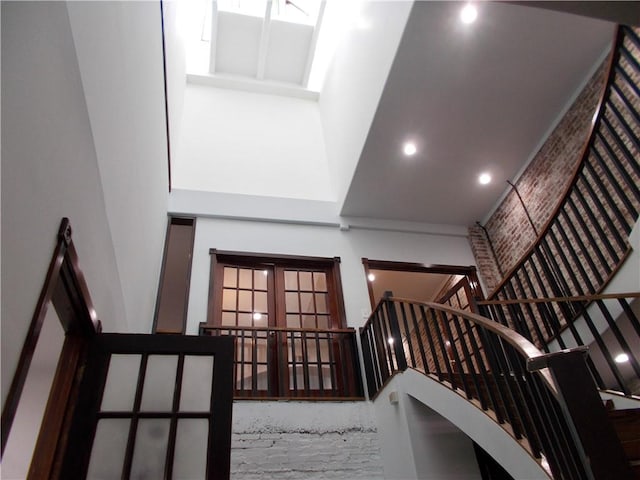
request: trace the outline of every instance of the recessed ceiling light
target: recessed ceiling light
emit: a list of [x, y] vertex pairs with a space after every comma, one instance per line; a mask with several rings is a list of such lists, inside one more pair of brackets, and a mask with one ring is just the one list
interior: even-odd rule
[[485, 172], [479, 175], [478, 180], [480, 184], [485, 185], [489, 184], [491, 182], [492, 178], [490, 174]]
[[394, 341], [394, 338], [393, 337], [389, 337], [388, 340], [387, 339], [389, 345], [393, 345]]
[[460, 14], [460, 20], [466, 24], [470, 24], [474, 22], [477, 18], [478, 12], [475, 6], [471, 4], [467, 4], [461, 9]]
[[616, 363], [625, 363], [629, 361], [629, 358], [627, 354], [625, 353], [620, 353], [614, 359]]
[[417, 151], [417, 149], [414, 143], [408, 142], [406, 143], [405, 143], [403, 147], [403, 151], [405, 155], [410, 156], [414, 155]]
[[367, 277], [369, 281], [373, 282], [375, 279], [376, 278], [374, 274], [373, 273], [369, 273]]

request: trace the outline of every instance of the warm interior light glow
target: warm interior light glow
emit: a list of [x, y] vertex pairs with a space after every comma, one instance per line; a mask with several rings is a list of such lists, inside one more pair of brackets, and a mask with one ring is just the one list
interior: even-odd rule
[[255, 312], [253, 315], [253, 319], [256, 320], [261, 320], [262, 318], [262, 314], [259, 312]]
[[376, 278], [374, 274], [373, 273], [369, 273], [367, 277], [369, 281], [373, 282], [375, 279]]
[[263, 275], [266, 276], [268, 275], [268, 271], [267, 270], [263, 270]]
[[471, 4], [466, 4], [460, 12], [460, 18], [462, 22], [466, 24], [470, 24], [474, 22], [477, 18], [478, 14], [476, 7]]
[[409, 142], [404, 144], [403, 151], [405, 155], [410, 156], [414, 155], [417, 151], [416, 145], [410, 142]]
[[478, 180], [480, 184], [485, 185], [491, 182], [491, 175], [487, 173], [481, 173], [483, 174], [479, 175]]
[[629, 358], [627, 354], [625, 353], [620, 353], [614, 359], [616, 363], [625, 363], [629, 361]]
[[388, 340], [388, 342], [391, 346], [394, 342], [394, 338], [393, 337], [389, 337]]

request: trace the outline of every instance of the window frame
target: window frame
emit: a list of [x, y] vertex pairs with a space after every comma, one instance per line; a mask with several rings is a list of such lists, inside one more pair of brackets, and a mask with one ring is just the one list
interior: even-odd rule
[[225, 327], [222, 323], [222, 296], [224, 272], [224, 265], [245, 265], [251, 269], [261, 265], [272, 269], [274, 273], [273, 278], [269, 277], [267, 289], [272, 288], [274, 298], [267, 301], [273, 306], [273, 317], [276, 323], [271, 326], [279, 328], [287, 328], [286, 319], [284, 270], [288, 268], [303, 271], [324, 271], [326, 275], [328, 299], [329, 303], [328, 308], [331, 320], [327, 330], [347, 329], [346, 316], [340, 270], [341, 257], [323, 257], [256, 253], [250, 252], [228, 251], [211, 248], [209, 251], [211, 259], [207, 314], [207, 324], [218, 327]]

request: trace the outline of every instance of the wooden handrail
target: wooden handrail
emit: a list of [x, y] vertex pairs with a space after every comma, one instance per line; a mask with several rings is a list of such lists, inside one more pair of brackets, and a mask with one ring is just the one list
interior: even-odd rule
[[[516, 349], [523, 357], [527, 362], [531, 362], [540, 357], [544, 357], [546, 354], [540, 350], [531, 342], [513, 330], [487, 318], [474, 313], [456, 309], [442, 304], [427, 302], [423, 302], [397, 297], [388, 297], [386, 300], [424, 306], [431, 309], [441, 311], [464, 318], [499, 336]], [[542, 368], [538, 372], [553, 393], [557, 395], [557, 388], [548, 370]]]
[[525, 304], [529, 303], [533, 304], [538, 303], [580, 302], [590, 302], [598, 300], [628, 298], [640, 298], [640, 292], [634, 292], [630, 293], [601, 294], [566, 297], [533, 298], [506, 300], [482, 300], [476, 301], [476, 305], [498, 305]]
[[601, 90], [596, 110], [596, 115], [594, 115], [587, 138], [582, 149], [582, 153], [579, 161], [574, 169], [572, 176], [572, 180], [566, 186], [564, 193], [533, 243], [524, 253], [519, 261], [505, 274], [500, 282], [487, 297], [492, 298], [500, 292], [511, 278], [522, 266], [524, 259], [530, 257], [549, 231], [565, 203], [572, 192], [579, 178], [580, 173], [588, 159], [591, 145], [597, 132], [596, 128], [603, 113], [607, 98], [607, 93], [610, 88], [612, 80], [615, 75], [615, 66], [619, 56], [619, 47], [624, 37], [624, 31], [622, 26], [618, 26], [614, 35], [606, 79]]
[[298, 328], [296, 328], [269, 326], [262, 327], [248, 326], [245, 327], [241, 326], [236, 326], [214, 325], [201, 322], [199, 328], [205, 330], [232, 330], [255, 331], [295, 331], [311, 333], [355, 333], [355, 328], [331, 329]]

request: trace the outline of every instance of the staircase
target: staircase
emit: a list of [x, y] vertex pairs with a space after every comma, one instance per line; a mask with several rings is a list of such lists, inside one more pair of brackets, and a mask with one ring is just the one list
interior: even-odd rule
[[613, 402], [608, 401], [606, 405], [609, 408], [608, 413], [609, 418], [613, 424], [618, 437], [634, 474], [635, 480], [640, 480], [640, 408], [613, 410]]

